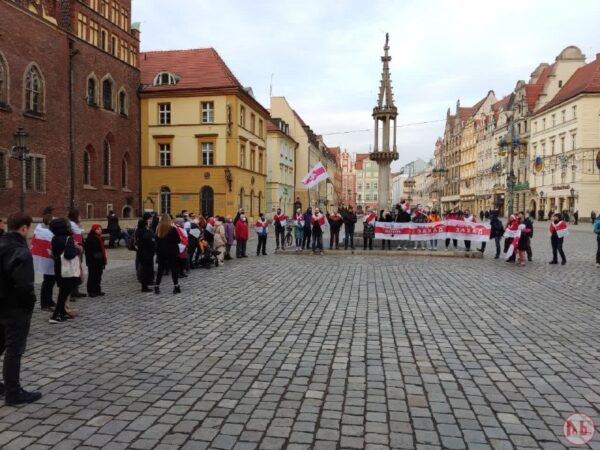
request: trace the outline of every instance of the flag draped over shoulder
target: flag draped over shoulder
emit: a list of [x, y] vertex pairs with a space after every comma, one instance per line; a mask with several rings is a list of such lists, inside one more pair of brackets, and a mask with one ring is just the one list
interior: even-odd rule
[[40, 224], [36, 228], [31, 243], [31, 251], [33, 259], [35, 271], [41, 274], [48, 275], [54, 275], [54, 260], [51, 253], [51, 242], [54, 235], [49, 229]]
[[318, 162], [311, 170], [302, 180], [303, 186], [309, 189], [315, 186], [325, 179], [330, 178], [325, 168], [321, 162]]

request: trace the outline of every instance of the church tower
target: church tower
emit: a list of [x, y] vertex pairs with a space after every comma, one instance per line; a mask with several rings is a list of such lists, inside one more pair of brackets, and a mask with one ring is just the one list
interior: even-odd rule
[[[370, 154], [370, 159], [378, 164], [379, 171], [378, 194], [378, 201], [379, 209], [386, 209], [390, 208], [389, 198], [390, 184], [391, 162], [397, 160], [399, 156], [397, 151], [396, 138], [396, 127], [397, 109], [394, 104], [389, 66], [391, 59], [389, 55], [389, 34], [386, 33], [386, 39], [384, 49], [384, 56], [380, 57], [383, 63], [383, 69], [377, 105], [373, 110], [372, 116], [374, 120], [374, 145], [373, 150]], [[381, 140], [379, 136], [380, 128], [382, 133]], [[393, 138], [391, 139], [391, 131], [393, 131]]]

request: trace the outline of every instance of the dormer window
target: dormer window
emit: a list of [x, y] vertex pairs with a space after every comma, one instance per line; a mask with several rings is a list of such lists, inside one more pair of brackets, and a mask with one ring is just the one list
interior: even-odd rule
[[155, 86], [168, 85], [176, 85], [178, 80], [179, 80], [179, 77], [178, 77], [172, 73], [166, 72], [161, 72], [155, 77], [153, 85]]

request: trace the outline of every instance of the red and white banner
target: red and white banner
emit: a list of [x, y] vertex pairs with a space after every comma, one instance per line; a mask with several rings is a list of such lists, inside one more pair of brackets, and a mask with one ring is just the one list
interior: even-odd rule
[[302, 180], [303, 185], [307, 188], [310, 189], [329, 177], [329, 176], [324, 166], [319, 161], [311, 170]]
[[215, 224], [215, 219], [212, 217], [207, 221], [205, 229], [208, 233], [213, 234], [214, 234]]
[[467, 240], [475, 242], [486, 242], [490, 239], [491, 228], [489, 224], [479, 224], [455, 220], [448, 220], [444, 221], [429, 223], [413, 223], [375, 222], [375, 239], [401, 240], [422, 241], [436, 239], [444, 239], [449, 238], [461, 240]]
[[316, 214], [318, 215], [313, 214], [311, 217], [310, 222], [312, 226], [316, 221], [321, 227], [325, 225], [325, 216], [321, 213]]
[[72, 237], [75, 242], [81, 245], [83, 245], [83, 229], [79, 227], [79, 225], [72, 221], [70, 221], [70, 223], [72, 231]]
[[563, 238], [567, 236], [568, 234], [568, 224], [564, 221], [559, 221], [559, 223], [555, 225], [554, 223], [550, 223], [549, 230], [550, 235], [552, 236], [553, 231], [556, 231], [557, 235], [559, 238]]
[[35, 230], [31, 243], [31, 250], [35, 272], [46, 275], [55, 275], [54, 262], [51, 251], [51, 242], [54, 235], [49, 229], [40, 224], [39, 223]]
[[284, 227], [288, 224], [287, 223], [286, 215], [283, 213], [279, 215], [275, 214], [274, 216], [274, 220], [279, 221], [280, 225], [283, 227]]

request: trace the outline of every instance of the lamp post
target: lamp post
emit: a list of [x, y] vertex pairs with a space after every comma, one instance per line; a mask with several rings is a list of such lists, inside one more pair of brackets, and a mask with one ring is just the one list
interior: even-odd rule
[[516, 137], [514, 133], [514, 120], [511, 116], [510, 123], [510, 138], [503, 137], [498, 141], [497, 146], [502, 149], [502, 153], [508, 151], [509, 160], [507, 177], [508, 199], [508, 216], [513, 214], [514, 191], [516, 180], [517, 182], [514, 172], [514, 157], [520, 147], [526, 147], [528, 141]]
[[27, 146], [28, 134], [22, 127], [19, 127], [14, 134], [15, 144], [11, 149], [11, 158], [20, 161], [20, 179], [21, 183], [20, 200], [20, 211], [24, 213], [25, 205], [25, 162], [29, 157], [29, 150]]

